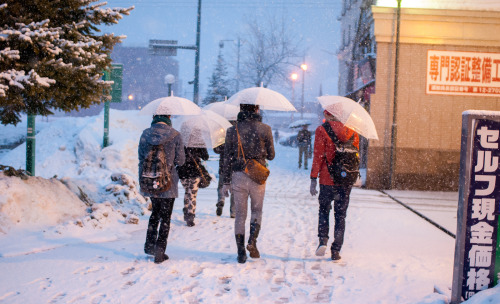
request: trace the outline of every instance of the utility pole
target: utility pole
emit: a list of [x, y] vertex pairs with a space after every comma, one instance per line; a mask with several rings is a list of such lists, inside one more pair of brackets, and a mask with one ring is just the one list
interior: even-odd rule
[[397, 9], [396, 13], [397, 19], [396, 33], [395, 52], [395, 62], [394, 83], [393, 110], [391, 140], [390, 168], [390, 173], [389, 185], [390, 189], [394, 189], [394, 177], [396, 161], [396, 153], [397, 131], [397, 98], [398, 86], [399, 58], [400, 30], [401, 0], [397, 0]]
[[236, 92], [240, 91], [239, 90], [240, 74], [240, 55], [241, 41], [240, 37], [238, 37], [237, 54], [237, 60], [236, 83]]
[[200, 57], [200, 42], [201, 20], [201, 0], [198, 0], [197, 26], [196, 40], [195, 61], [195, 68], [193, 98], [194, 103], [197, 104], [199, 103], [199, 79]]

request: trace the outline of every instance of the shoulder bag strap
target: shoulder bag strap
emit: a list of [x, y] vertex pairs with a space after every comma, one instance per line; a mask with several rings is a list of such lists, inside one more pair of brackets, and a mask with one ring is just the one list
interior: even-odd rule
[[198, 163], [192, 154], [190, 154], [191, 158], [192, 158], [194, 163], [195, 163], [195, 165], [200, 173], [200, 177], [206, 182], [206, 180], [204, 176], [204, 174], [199, 165], [198, 164]]
[[239, 154], [241, 148], [241, 150], [242, 156], [244, 161], [245, 161], [245, 157], [244, 152], [241, 141], [239, 133], [237, 126], [235, 126], [236, 132], [237, 132], [238, 144], [238, 157], [239, 159]]

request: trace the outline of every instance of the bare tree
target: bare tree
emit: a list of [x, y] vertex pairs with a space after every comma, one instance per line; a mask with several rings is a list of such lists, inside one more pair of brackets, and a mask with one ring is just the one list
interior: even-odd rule
[[289, 71], [294, 64], [292, 62], [297, 61], [297, 57], [302, 57], [301, 44], [303, 40], [293, 33], [283, 17], [280, 21], [275, 17], [270, 17], [262, 22], [256, 19], [251, 20], [247, 25], [247, 32], [243, 35], [244, 39], [240, 77], [242, 81], [248, 85], [266, 87], [273, 84], [280, 84], [287, 81]]

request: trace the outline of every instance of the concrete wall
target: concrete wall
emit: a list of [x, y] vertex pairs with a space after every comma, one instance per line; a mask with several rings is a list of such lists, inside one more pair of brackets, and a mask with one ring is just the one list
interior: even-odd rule
[[393, 165], [392, 186], [389, 182], [391, 163], [391, 134], [393, 119], [394, 90], [395, 26], [395, 9], [389, 8], [372, 7], [375, 24], [375, 32], [377, 43], [377, 60], [376, 93], [371, 96], [371, 114], [379, 134], [379, 141], [371, 140], [369, 144], [366, 186], [370, 188], [386, 188], [447, 191], [458, 190], [461, 128], [461, 115], [464, 110], [489, 110], [500, 111], [500, 98], [479, 96], [426, 95], [427, 50], [434, 50], [484, 52], [500, 53], [500, 35], [493, 34], [500, 32], [500, 12], [414, 9], [402, 9], [399, 54], [399, 69], [396, 122], [397, 132]]

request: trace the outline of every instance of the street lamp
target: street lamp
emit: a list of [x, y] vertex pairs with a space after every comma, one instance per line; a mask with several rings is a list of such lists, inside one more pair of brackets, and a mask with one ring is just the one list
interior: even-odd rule
[[[293, 73], [291, 74], [292, 86], [292, 103], [295, 107], [295, 83], [298, 78], [298, 74], [297, 73]], [[291, 112], [291, 120], [293, 123], [293, 112]]]
[[302, 70], [302, 88], [301, 105], [301, 119], [303, 119], [304, 103], [304, 93], [305, 77], [305, 73], [308, 67], [307, 64], [304, 63], [300, 66]]
[[393, 112], [391, 134], [391, 148], [390, 159], [389, 182], [389, 189], [395, 188], [395, 171], [396, 157], [397, 129], [397, 101], [398, 85], [399, 63], [400, 32], [400, 26], [401, 4], [401, 0], [397, 0], [397, 4], [396, 15], [397, 19], [396, 30], [395, 55], [394, 87], [393, 94]]
[[165, 84], [167, 84], [168, 88], [168, 96], [172, 96], [172, 88], [171, 90], [172, 85], [175, 81], [175, 76], [171, 74], [167, 74], [164, 79]]

